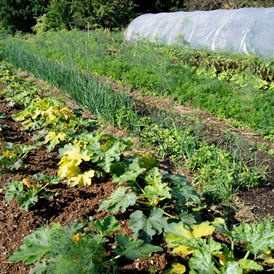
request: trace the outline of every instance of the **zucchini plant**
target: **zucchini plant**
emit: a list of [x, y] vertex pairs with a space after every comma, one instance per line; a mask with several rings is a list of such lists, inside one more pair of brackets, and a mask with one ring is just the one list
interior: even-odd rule
[[176, 222], [181, 219], [186, 223], [196, 223], [199, 219], [199, 215], [192, 209], [201, 205], [200, 197], [193, 187], [184, 176], [178, 175], [173, 175], [166, 173], [161, 173], [157, 167], [151, 168], [145, 173], [146, 169], [141, 167], [136, 157], [128, 166], [128, 169], [120, 176], [113, 179], [121, 185], [100, 205], [98, 211], [105, 209], [112, 213], [119, 212], [123, 213], [131, 206], [135, 206], [136, 210], [130, 215], [129, 226], [132, 230], [134, 236], [142, 239], [149, 244], [155, 234], [161, 235], [168, 227], [168, 222]]
[[53, 273], [57, 274], [70, 273], [92, 273], [96, 274], [105, 273], [115, 273], [116, 268], [115, 261], [122, 256], [130, 260], [142, 258], [147, 258], [151, 253], [164, 251], [161, 247], [145, 243], [141, 240], [135, 239], [131, 239], [128, 235], [120, 234], [115, 234], [115, 242], [114, 257], [109, 260], [106, 249], [104, 245], [108, 240], [107, 236], [111, 235], [120, 230], [120, 226], [114, 216], [109, 216], [102, 220], [95, 220], [88, 226], [84, 223], [75, 223], [65, 227], [60, 226], [57, 222], [48, 227], [43, 227], [38, 229], [31, 234], [25, 237], [23, 244], [18, 250], [9, 257], [9, 261], [16, 262], [22, 261], [28, 264], [35, 264], [34, 268], [30, 271], [30, 274], [39, 273]]
[[9, 142], [5, 144], [0, 152], [0, 174], [9, 171], [18, 170], [25, 167], [23, 160], [32, 149], [38, 148], [34, 145], [26, 145], [14, 144], [10, 142]]
[[[212, 274], [212, 273], [223, 274], [233, 273], [240, 274], [247, 273], [251, 271], [258, 271], [269, 270], [274, 263], [274, 259], [271, 253], [274, 246], [274, 224], [270, 222], [266, 222], [258, 224], [250, 224], [242, 223], [238, 226], [233, 227], [231, 231], [228, 229], [223, 219], [217, 217], [212, 223], [206, 222], [199, 225], [192, 225], [187, 227], [183, 222], [171, 225], [169, 229], [165, 234], [165, 239], [173, 254], [191, 255], [188, 265], [191, 274], [199, 273]], [[217, 241], [212, 238], [201, 238], [204, 236], [212, 235], [215, 229], [225, 234], [228, 238], [230, 242], [230, 246], [225, 242], [221, 242]], [[240, 244], [244, 246], [246, 252], [242, 257], [236, 256], [236, 244]]]
[[61, 178], [59, 177], [52, 177], [47, 175], [41, 174], [36, 174], [29, 178], [26, 178], [20, 181], [15, 180], [5, 185], [6, 195], [5, 193], [5, 198], [9, 203], [13, 198], [17, 198], [19, 207], [25, 210], [27, 210], [38, 202], [39, 199], [43, 198], [47, 199], [52, 198], [51, 192], [48, 186], [58, 184]]

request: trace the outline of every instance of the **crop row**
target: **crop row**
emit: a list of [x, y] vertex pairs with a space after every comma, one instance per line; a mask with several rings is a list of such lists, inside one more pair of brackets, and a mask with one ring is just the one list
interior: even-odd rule
[[[127, 43], [119, 33], [112, 33], [92, 32], [88, 34], [76, 31], [71, 32], [43, 33], [33, 36], [29, 36], [24, 39], [12, 39], [2, 40], [7, 50], [3, 49], [3, 57], [8, 60], [14, 60], [19, 51], [43, 57], [53, 61], [58, 61], [65, 66], [75, 66], [84, 71], [113, 79], [134, 89], [140, 88], [144, 93], [170, 97], [182, 103], [202, 108], [221, 118], [229, 118], [253, 128], [270, 139], [273, 139], [273, 84], [271, 76], [261, 77], [263, 69], [267, 70], [270, 76], [273, 66], [253, 57], [233, 60], [225, 55], [219, 58], [212, 55], [200, 53], [190, 50], [181, 51], [176, 47], [169, 47], [159, 44], [152, 44], [144, 41], [137, 44]], [[227, 57], [227, 62], [223, 60]]]
[[[51, 185], [57, 184], [61, 179], [72, 187], [90, 185], [99, 178], [110, 178], [117, 188], [99, 207], [98, 211], [105, 210], [111, 214], [101, 220], [94, 220], [89, 223], [79, 223], [64, 227], [57, 223], [39, 228], [25, 237], [23, 245], [8, 260], [16, 262], [22, 261], [28, 264], [36, 263], [30, 273], [68, 273], [114, 273], [118, 271], [114, 261], [123, 256], [130, 260], [145, 258], [153, 252], [164, 252], [163, 243], [167, 244], [174, 256], [186, 256], [183, 263], [174, 262], [166, 273], [185, 273], [188, 269], [190, 273], [243, 273], [248, 270], [261, 271], [269, 269], [274, 260], [271, 255], [274, 243], [274, 224], [269, 222], [249, 225], [244, 223], [229, 230], [223, 219], [203, 220], [199, 213], [202, 205], [199, 195], [183, 175], [160, 172], [156, 165], [158, 161], [149, 154], [137, 154], [132, 151], [130, 139], [122, 139], [95, 129], [90, 125], [95, 122], [81, 117], [81, 112], [70, 109], [61, 99], [40, 95], [35, 85], [23, 82], [19, 77], [14, 76], [10, 68], [2, 67], [1, 80], [10, 85], [0, 93], [9, 101], [9, 107], [20, 109], [19, 113], [12, 115], [12, 119], [21, 123], [23, 130], [39, 132], [33, 137], [36, 142], [34, 146], [17, 145], [10, 143], [5, 144], [0, 152], [1, 172], [5, 173], [24, 168], [25, 156], [33, 149], [44, 146], [49, 151], [58, 150], [60, 160], [57, 168], [59, 177], [52, 178], [44, 174], [37, 174], [28, 179], [8, 183], [5, 187], [5, 196], [8, 201], [17, 197], [19, 206], [29, 211], [38, 199], [49, 197]], [[120, 228], [119, 222], [112, 213], [128, 213], [132, 235], [119, 234]], [[106, 254], [105, 244], [113, 234], [115, 247], [110, 258]], [[227, 235], [228, 243], [219, 242], [211, 236], [215, 230]], [[235, 247], [239, 242], [246, 248], [243, 257], [236, 257]], [[154, 240], [157, 235], [157, 246]], [[3, 118], [6, 113], [0, 113]]]
[[249, 157], [256, 159], [255, 155], [239, 155], [238, 150], [226, 152], [212, 145], [206, 144], [199, 139], [199, 133], [193, 134], [193, 127], [182, 127], [182, 123], [177, 122], [182, 117], [174, 118], [173, 114], [167, 114], [167, 112], [155, 111], [148, 110], [146, 114], [140, 107], [136, 106], [133, 98], [123, 91], [115, 92], [110, 86], [103, 83], [104, 82], [88, 72], [84, 73], [72, 64], [65, 64], [48, 59], [29, 52], [25, 52], [19, 47], [13, 44], [9, 48], [8, 59], [16, 65], [30, 71], [36, 76], [41, 78], [66, 91], [80, 104], [88, 108], [92, 113], [109, 122], [134, 131], [147, 143], [154, 144], [158, 149], [158, 154], [164, 157], [168, 156], [172, 158], [177, 162], [183, 161], [187, 168], [197, 172], [194, 178], [195, 183], [198, 185], [200, 192], [210, 196], [214, 202], [221, 200], [229, 200], [240, 187], [247, 187], [257, 185], [267, 180], [264, 167], [258, 165], [255, 160], [253, 168], [248, 167], [245, 163], [250, 161]]

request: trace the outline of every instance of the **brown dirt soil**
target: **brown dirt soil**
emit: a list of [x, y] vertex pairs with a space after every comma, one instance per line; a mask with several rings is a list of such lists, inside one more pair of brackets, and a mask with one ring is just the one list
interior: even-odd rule
[[[106, 213], [102, 212], [96, 213], [103, 200], [110, 196], [117, 185], [108, 180], [103, 180], [99, 179], [90, 186], [79, 188], [69, 186], [64, 182], [52, 187], [53, 199], [50, 200], [42, 199], [33, 207], [29, 211], [25, 211], [19, 208], [15, 198], [10, 203], [6, 203], [4, 191], [0, 192], [1, 201], [0, 208], [0, 274], [27, 274], [33, 266], [28, 266], [23, 263], [12, 263], [8, 261], [8, 257], [20, 247], [24, 237], [43, 225], [58, 222], [62, 225], [68, 224], [72, 221], [77, 221], [81, 222], [85, 219], [98, 219], [105, 217]], [[24, 160], [26, 164], [26, 169], [17, 171], [13, 173], [5, 173], [0, 178], [0, 189], [2, 189], [6, 183], [16, 180], [21, 180], [29, 177], [37, 173], [43, 173], [52, 176], [56, 176], [59, 159], [57, 152], [47, 153], [45, 149], [40, 148], [30, 152]], [[7, 102], [3, 96], [0, 96], [0, 111], [5, 113], [6, 117], [0, 120], [1, 125], [7, 125], [0, 133], [0, 148], [7, 142], [22, 144], [33, 144], [32, 137], [35, 133], [30, 133], [20, 130], [20, 124], [11, 119], [11, 115], [20, 111], [19, 109], [11, 109], [7, 107]], [[153, 266], [159, 274], [165, 268], [168, 263], [169, 254], [165, 253], [153, 254], [149, 259], [140, 259], [133, 262], [123, 259], [118, 260], [118, 264], [120, 273], [149, 273], [149, 268]], [[128, 216], [118, 214], [117, 218], [121, 227], [121, 233], [131, 235], [131, 230], [127, 227]], [[0, 85], [0, 90], [4, 89], [5, 85]]]
[[[68, 224], [71, 220], [76, 221], [81, 221], [84, 219], [95, 219], [104, 217], [106, 213], [102, 212], [96, 212], [102, 201], [112, 193], [116, 186], [109, 180], [105, 181], [99, 180], [90, 186], [79, 188], [74, 188], [70, 187], [64, 182], [52, 187], [53, 199], [49, 200], [42, 200], [28, 211], [20, 210], [15, 199], [8, 204], [4, 197], [4, 191], [0, 192], [1, 201], [0, 208], [0, 274], [27, 274], [32, 267], [21, 263], [12, 263], [8, 262], [8, 256], [18, 249], [21, 244], [24, 237], [42, 225], [55, 222], [59, 222], [63, 225]], [[267, 215], [274, 216], [274, 196], [273, 185], [269, 184], [268, 186], [257, 188], [253, 188], [247, 191], [241, 191], [238, 196], [237, 200], [238, 212], [233, 211], [233, 218], [243, 219], [244, 215], [247, 221], [253, 221], [259, 216], [264, 217]], [[43, 148], [32, 150], [25, 160], [28, 168], [11, 173], [6, 173], [0, 177], [0, 190], [7, 183], [15, 179], [20, 180], [27, 178], [39, 172], [53, 176], [57, 175], [57, 165], [59, 161], [59, 157], [56, 151], [47, 153]], [[20, 130], [20, 124], [12, 120], [10, 115], [21, 110], [8, 108], [4, 96], [0, 97], [0, 112], [5, 112], [6, 118], [0, 120], [0, 125], [6, 125], [6, 128], [0, 131], [0, 148], [4, 143], [9, 142], [21, 144], [33, 144], [32, 137], [34, 133], [25, 132]], [[152, 255], [149, 259], [143, 259], [132, 262], [125, 260], [119, 260], [118, 263], [120, 273], [162, 273], [173, 257], [167, 251], [165, 247], [165, 252]], [[127, 216], [121, 215], [117, 217], [122, 228], [122, 233], [130, 235], [131, 231], [127, 225]], [[216, 215], [218, 211], [223, 209], [216, 207], [212, 209], [213, 215]], [[0, 90], [4, 89], [5, 85], [0, 85]], [[153, 268], [155, 272], [149, 271]]]

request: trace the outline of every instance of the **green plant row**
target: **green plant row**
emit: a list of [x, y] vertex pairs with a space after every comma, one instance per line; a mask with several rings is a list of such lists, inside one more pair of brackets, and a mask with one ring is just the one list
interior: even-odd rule
[[[273, 96], [273, 83], [269, 80], [262, 79], [257, 72], [252, 70], [252, 63], [258, 63], [263, 70], [263, 65], [254, 57], [242, 59], [243, 67], [240, 71], [236, 68], [221, 69], [214, 63], [216, 58], [209, 59], [209, 65], [201, 66], [207, 61], [201, 61], [199, 66], [187, 58], [188, 55], [197, 56], [196, 52], [188, 50], [184, 55], [175, 47], [169, 47], [158, 44], [153, 44], [146, 42], [141, 42], [137, 44], [127, 43], [119, 33], [104, 33], [95, 31], [88, 35], [77, 31], [70, 32], [44, 33], [34, 36], [30, 36], [26, 39], [9, 39], [4, 41], [8, 49], [4, 55], [7, 60], [13, 54], [11, 49], [16, 47], [18, 51], [21, 47], [21, 51], [28, 52], [70, 65], [72, 64], [84, 70], [119, 81], [134, 89], [139, 88], [147, 94], [165, 95], [177, 100], [181, 103], [188, 104], [205, 109], [218, 117], [234, 119], [257, 130], [269, 138], [273, 139], [273, 106], [272, 102]], [[251, 69], [247, 65], [250, 59]]]
[[[198, 172], [194, 179], [199, 186], [201, 193], [209, 193], [213, 201], [224, 200], [229, 200], [240, 187], [247, 187], [257, 185], [266, 180], [264, 169], [256, 167], [251, 169], [241, 163], [242, 159], [225, 156], [225, 153], [217, 149], [216, 152], [212, 151], [212, 147], [204, 148], [205, 144], [199, 142], [199, 135], [194, 136], [189, 128], [182, 129], [180, 124], [174, 127], [172, 122], [165, 123], [160, 121], [171, 121], [175, 119], [170, 115], [165, 117], [166, 114], [161, 112], [143, 115], [141, 110], [135, 110], [133, 100], [123, 92], [114, 92], [111, 87], [99, 82], [94, 75], [86, 73], [84, 74], [80, 71], [72, 64], [66, 66], [57, 62], [48, 60], [47, 58], [34, 55], [30, 53], [22, 53], [21, 49], [15, 45], [10, 45], [10, 51], [9, 60], [16, 65], [33, 72], [37, 77], [41, 77], [66, 91], [68, 91], [77, 102], [85, 106], [95, 114], [107, 121], [118, 125], [135, 132], [145, 141], [158, 147], [158, 155], [164, 157], [171, 156], [176, 161], [189, 161], [193, 162], [191, 158], [196, 153], [199, 154], [199, 150], [208, 150], [207, 154], [211, 154], [216, 156], [210, 158], [212, 162], [203, 162], [203, 168], [199, 165], [190, 165], [193, 170]], [[214, 191], [221, 186], [222, 191]], [[198, 159], [202, 163], [204, 159]]]
[[[15, 153], [14, 146], [10, 144], [5, 145], [1, 153], [1, 159], [4, 165], [4, 160], [16, 158], [22, 162], [25, 155], [32, 149], [46, 146], [49, 152], [57, 147], [61, 158], [59, 162], [58, 174], [61, 177], [53, 178], [42, 174], [38, 174], [20, 181], [13, 181], [5, 185], [7, 202], [17, 197], [19, 206], [24, 210], [28, 210], [42, 198], [50, 198], [50, 185], [57, 184], [62, 178], [66, 178], [69, 185], [79, 187], [92, 184], [99, 177], [106, 177], [110, 175], [114, 181], [120, 184], [112, 196], [103, 202], [98, 210], [107, 209], [112, 212], [120, 211], [124, 213], [128, 207], [136, 205], [138, 210], [131, 216], [132, 228], [137, 239], [138, 233], [142, 231], [141, 239], [132, 240], [126, 235], [115, 235], [117, 247], [114, 252], [118, 255], [110, 261], [107, 261], [103, 244], [108, 240], [103, 237], [120, 229], [114, 217], [108, 217], [102, 221], [94, 221], [93, 225], [100, 234], [85, 230], [84, 234], [76, 233], [84, 226], [78, 225], [69, 229], [54, 225], [49, 228], [41, 228], [25, 238], [23, 246], [9, 258], [13, 262], [23, 261], [29, 264], [38, 262], [30, 273], [63, 273], [63, 268], [80, 273], [100, 273], [106, 267], [110, 268], [111, 262], [122, 256], [132, 260], [148, 256], [152, 252], [164, 251], [163, 249], [150, 244], [155, 233], [161, 234], [167, 223], [167, 217], [162, 216], [166, 213], [170, 220], [173, 216], [163, 210], [174, 199], [178, 200], [177, 210], [187, 216], [186, 212], [191, 212], [191, 205], [200, 203], [199, 196], [188, 182], [185, 177], [177, 175], [161, 174], [155, 166], [156, 160], [148, 154], [125, 156], [124, 152], [130, 149], [130, 140], [118, 139], [111, 135], [95, 131], [90, 132], [86, 126], [90, 126], [90, 120], [84, 120], [66, 106], [61, 100], [50, 97], [40, 97], [38, 93], [33, 94], [33, 89], [24, 90], [24, 96], [18, 96], [23, 93], [19, 82], [10, 84], [1, 94], [6, 96], [7, 100], [11, 102], [10, 107], [23, 107], [19, 113], [12, 115], [14, 120], [22, 123], [22, 130], [40, 130], [34, 138], [36, 145], [31, 147], [23, 154], [16, 154], [15, 157], [10, 157]], [[141, 215], [145, 223], [146, 217], [140, 210], [140, 205], [147, 208], [149, 216], [147, 221], [155, 223], [149, 227], [144, 223], [144, 227], [134, 227], [134, 223], [142, 224], [136, 220], [137, 214]], [[13, 76], [6, 75], [4, 79], [6, 83], [15, 80]], [[5, 165], [6, 169], [2, 172], [13, 171], [13, 166]], [[17, 145], [16, 150], [23, 149], [24, 145]], [[174, 184], [174, 189], [168, 186], [168, 181]], [[158, 217], [162, 217], [162, 222], [157, 223]], [[16, 165], [15, 170], [25, 167]], [[194, 222], [194, 218], [189, 217], [189, 222]], [[89, 255], [85, 257], [85, 251], [89, 251]], [[47, 257], [39, 261], [46, 253]], [[111, 269], [106, 271], [112, 273]], [[30, 102], [25, 104], [21, 102]]]
[[214, 68], [217, 74], [227, 71], [232, 70], [238, 73], [244, 72], [246, 70], [252, 73], [257, 77], [260, 76], [261, 79], [269, 82], [273, 82], [274, 78], [274, 65], [272, 60], [268, 61], [264, 60], [257, 56], [253, 55], [241, 55], [241, 54], [229, 51], [220, 51], [198, 50], [185, 47], [183, 52], [180, 47], [180, 41], [177, 46], [175, 45], [166, 49], [168, 55], [174, 58], [173, 61], [186, 63], [192, 66], [197, 67], [204, 66], [208, 68]]
[[50, 61], [46, 58], [31, 54], [32, 53], [22, 52], [21, 49], [15, 46], [11, 50], [11, 54], [8, 59], [12, 63], [16, 66], [21, 67], [33, 73], [37, 77], [39, 77], [49, 82], [55, 86], [66, 91], [74, 98], [76, 102], [90, 109], [95, 114], [113, 124], [114, 124], [113, 116], [117, 109], [125, 108], [124, 109], [130, 108], [130, 101], [123, 93], [115, 94], [109, 85], [100, 83], [95, 77], [90, 74], [83, 75], [75, 66], [67, 64], [60, 64], [54, 61]]
[[[23, 107], [20, 112], [12, 116], [15, 121], [21, 121], [23, 130], [40, 130], [34, 138], [37, 147], [46, 146], [48, 150], [58, 149], [60, 156], [58, 171], [59, 176], [66, 180], [69, 185], [79, 187], [92, 184], [99, 177], [111, 177], [113, 182], [117, 184], [116, 190], [99, 206], [98, 211], [105, 210], [110, 213], [126, 213], [130, 208], [129, 226], [133, 232], [131, 236], [116, 233], [120, 230], [119, 222], [112, 216], [82, 224], [77, 223], [63, 227], [58, 224], [52, 224], [48, 227], [39, 228], [24, 238], [23, 245], [9, 257], [10, 261], [17, 262], [21, 261], [27, 264], [36, 264], [30, 273], [114, 273], [120, 271], [115, 262], [122, 256], [130, 260], [148, 257], [151, 253], [165, 251], [159, 244], [159, 238], [155, 246], [155, 236], [161, 237], [161, 243], [166, 243], [174, 255], [185, 255], [190, 256], [180, 263], [174, 262], [165, 273], [185, 273], [188, 269], [190, 273], [243, 273], [247, 271], [263, 271], [270, 268], [274, 261], [271, 252], [274, 246], [274, 225], [269, 222], [251, 225], [243, 224], [229, 230], [223, 219], [217, 218], [213, 221], [203, 221], [199, 213], [202, 204], [199, 195], [183, 175], [160, 172], [156, 165], [156, 160], [149, 154], [124, 153], [131, 150], [130, 140], [120, 138], [94, 130], [90, 130], [90, 120], [82, 118], [78, 111], [74, 112], [57, 98], [34, 96], [32, 89], [25, 93], [23, 102], [30, 102], [25, 105], [15, 99], [22, 91], [16, 88], [12, 90], [11, 86], [2, 92], [12, 103], [10, 107]], [[20, 182], [10, 182], [5, 187], [7, 200], [17, 197], [23, 208], [28, 210], [40, 198], [49, 198], [51, 184], [57, 184], [61, 178], [52, 178], [40, 173]], [[228, 237], [230, 244], [214, 240], [211, 236], [216, 229]], [[244, 257], [236, 257], [234, 248], [237, 243], [243, 243], [246, 251]], [[105, 243], [110, 240], [114, 233], [113, 252], [107, 256]], [[9, 158], [12, 151], [12, 144], [0, 153]], [[13, 82], [16, 78], [5, 75], [4, 80]]]

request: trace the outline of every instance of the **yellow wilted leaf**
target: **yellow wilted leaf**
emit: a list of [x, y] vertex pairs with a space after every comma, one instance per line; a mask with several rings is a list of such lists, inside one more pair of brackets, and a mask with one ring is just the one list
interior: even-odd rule
[[48, 108], [44, 113], [45, 117], [46, 115], [46, 120], [47, 122], [52, 120], [56, 118], [57, 117], [62, 119], [67, 120], [71, 119], [75, 117], [75, 115], [68, 107], [64, 107], [57, 105], [56, 105]]
[[76, 245], [78, 245], [79, 239], [79, 233], [75, 234], [73, 234], [72, 237], [73, 242], [74, 241]]
[[63, 166], [59, 166], [58, 171], [58, 176], [65, 178], [70, 178], [78, 176], [81, 172], [80, 168], [78, 166], [70, 165], [72, 166], [66, 165], [61, 165]]
[[257, 258], [264, 260], [264, 262], [266, 262], [268, 264], [274, 264], [274, 258], [272, 256], [271, 251], [268, 251], [258, 256]]
[[218, 217], [214, 219], [214, 225], [224, 225], [225, 224], [225, 220], [222, 218]]
[[74, 118], [76, 115], [67, 107], [62, 107], [60, 110], [61, 113], [63, 118], [66, 120], [68, 120]]
[[59, 141], [63, 141], [65, 139], [66, 135], [66, 134], [62, 132], [57, 134], [55, 133], [57, 132], [50, 132], [46, 135], [45, 140], [45, 142], [48, 143], [48, 142], [52, 142], [56, 144], [60, 143], [59, 142]]
[[183, 265], [179, 263], [173, 263], [171, 267], [171, 268], [164, 272], [164, 274], [182, 274], [186, 272], [186, 267]]
[[208, 236], [212, 234], [214, 232], [215, 228], [215, 227], [210, 224], [210, 222], [204, 222], [198, 225], [191, 225], [193, 238], [200, 238], [204, 236]]
[[87, 185], [91, 185], [91, 178], [94, 177], [95, 173], [95, 171], [94, 170], [90, 170], [82, 174], [80, 174], [76, 177], [74, 177], [69, 180], [69, 184], [73, 186], [79, 186], [79, 187]]
[[81, 160], [87, 161], [91, 160], [89, 156], [87, 156], [87, 151], [81, 151], [81, 150], [78, 145], [75, 145], [75, 146], [68, 150], [64, 152], [64, 153], [61, 160], [60, 159], [59, 165], [73, 165], [77, 166], [83, 161]]
[[173, 253], [183, 254], [188, 255], [194, 252], [194, 250], [182, 244], [175, 242], [177, 241], [196, 238], [202, 238], [200, 237], [211, 235], [215, 229], [211, 224], [211, 223], [207, 221], [197, 225], [194, 224], [189, 227], [191, 228], [187, 227], [184, 223], [178, 223], [173, 225], [173, 231], [171, 232], [166, 233], [165, 239], [167, 243], [170, 248], [174, 248], [172, 252]]
[[[183, 245], [181, 244], [168, 244], [169, 247], [174, 247], [173, 251], [171, 252], [174, 254], [181, 254], [188, 255], [193, 253], [194, 251], [195, 250], [191, 248]], [[179, 239], [177, 238], [175, 239], [174, 240], [174, 241], [178, 241]]]
[[59, 111], [59, 106], [55, 105], [57, 106], [52, 106], [47, 109], [44, 113], [44, 114], [46, 117], [46, 121], [48, 122], [55, 119], [58, 115]]
[[23, 184], [29, 188], [31, 184], [30, 183], [28, 179], [23, 179]]

